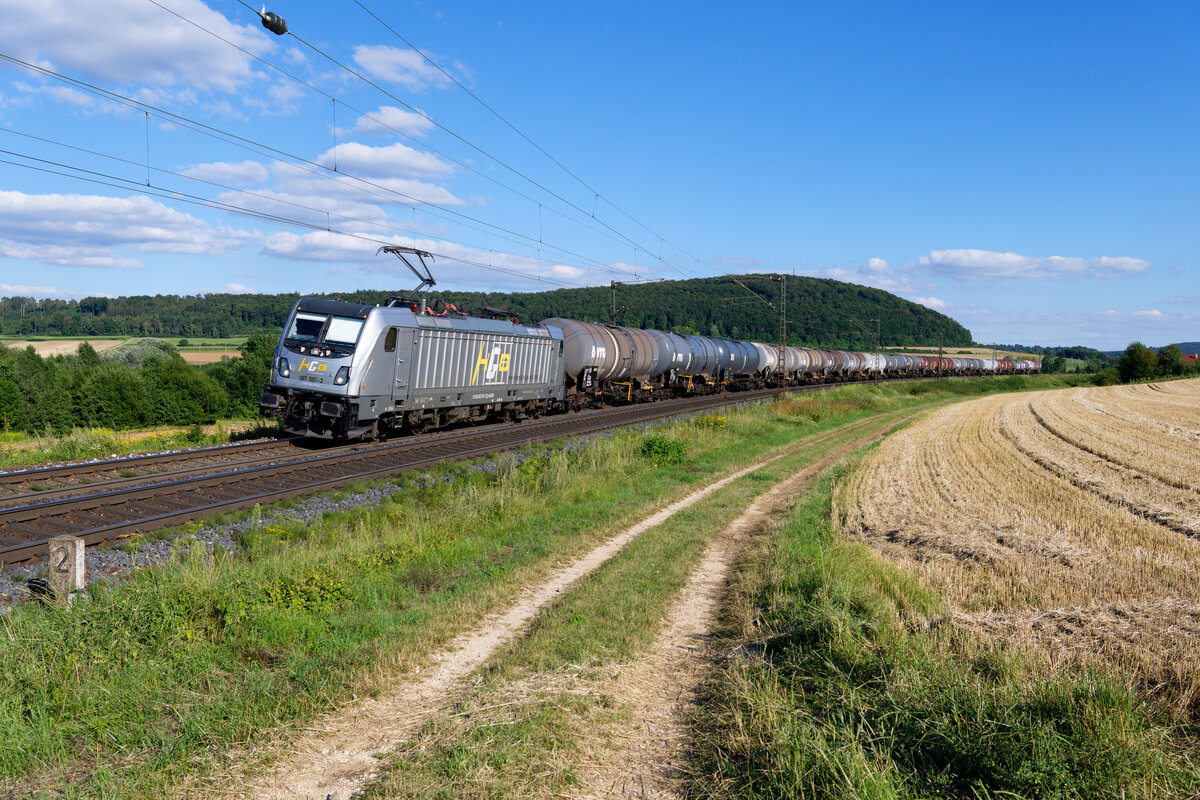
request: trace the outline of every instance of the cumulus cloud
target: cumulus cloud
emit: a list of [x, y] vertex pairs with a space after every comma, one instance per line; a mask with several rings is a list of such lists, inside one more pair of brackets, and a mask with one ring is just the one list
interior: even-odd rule
[[262, 254], [290, 261], [346, 263], [356, 264], [364, 273], [395, 276], [398, 289], [411, 285], [412, 275], [400, 261], [388, 254], [376, 255], [380, 241], [436, 253], [433, 271], [440, 287], [482, 290], [503, 289], [511, 291], [541, 290], [566, 283], [570, 284], [588, 273], [588, 269], [510, 253], [487, 252], [453, 242], [421, 237], [373, 237], [370, 241], [323, 231], [302, 234], [281, 233], [268, 236], [264, 242]]
[[[163, 10], [139, 0], [109, 0], [83, 3], [76, 0], [0, 0], [0, 39], [9, 55], [77, 76], [118, 84], [133, 82], [154, 87], [179, 86], [234, 91], [246, 84], [252, 74], [250, 57]], [[260, 52], [276, 46], [255, 24], [237, 25], [199, 0], [173, 0], [171, 7], [181, 15], [245, 49]]]
[[1086, 258], [1057, 256], [1035, 257], [1013, 253], [971, 249], [954, 249], [950, 250], [935, 250], [919, 259], [918, 264], [922, 269], [962, 280], [987, 281], [1010, 279], [1034, 279], [1051, 278], [1058, 279], [1092, 277], [1109, 278], [1137, 274], [1150, 268], [1150, 264], [1144, 260], [1128, 257], [1108, 257]]
[[128, 246], [146, 252], [217, 255], [238, 246], [242, 234], [231, 231], [218, 231], [199, 219], [175, 210], [144, 196], [122, 198], [88, 195], [32, 195], [14, 191], [0, 191], [0, 254], [13, 258], [31, 259], [57, 265], [114, 268], [141, 268], [139, 260], [114, 256], [113, 247]]
[[266, 167], [258, 162], [249, 160], [238, 163], [217, 162], [193, 166], [181, 171], [184, 176], [226, 185], [247, 186], [263, 183], [269, 178], [269, 173]]
[[316, 159], [317, 163], [361, 177], [413, 178], [418, 177], [443, 177], [452, 174], [454, 168], [430, 153], [423, 153], [400, 143], [379, 147], [374, 147], [355, 142], [347, 142], [330, 149]]
[[933, 296], [927, 297], [910, 297], [909, 299], [914, 302], [925, 306], [932, 309], [943, 309], [948, 307], [948, 303], [945, 301]]
[[899, 294], [911, 294], [936, 290], [934, 285], [913, 280], [910, 276], [891, 268], [887, 261], [881, 258], [872, 257], [857, 268], [851, 269], [837, 267], [818, 270], [807, 270], [803, 274], [873, 287]]
[[279, 233], [269, 235], [265, 238], [262, 250], [263, 255], [291, 260], [322, 262], [322, 261], [366, 263], [373, 259], [379, 246], [378, 242], [370, 241], [324, 231], [317, 231], [305, 234]]
[[46, 286], [28, 285], [0, 283], [0, 297], [33, 297], [38, 299], [45, 298], [71, 299], [84, 297], [82, 293]]
[[355, 48], [353, 58], [363, 72], [373, 79], [398, 84], [412, 91], [421, 91], [427, 88], [449, 86], [453, 83], [440, 71], [429, 64], [419, 52], [382, 45], [362, 45]]
[[363, 135], [400, 133], [413, 136], [422, 135], [433, 128], [433, 123], [428, 117], [392, 106], [384, 106], [371, 113], [361, 116], [357, 119], [354, 127], [349, 129], [338, 129], [338, 135], [359, 134]]
[[251, 294], [255, 293], [255, 290], [238, 283], [229, 283], [224, 286], [222, 290], [224, 293], [239, 294]]
[[350, 198], [332, 192], [327, 194], [286, 192], [267, 190], [257, 190], [251, 194], [236, 192], [227, 192], [217, 196], [217, 202], [258, 214], [280, 216], [308, 225], [360, 232], [370, 231], [388, 223], [388, 215], [379, 204], [363, 201], [361, 192], [356, 197]]

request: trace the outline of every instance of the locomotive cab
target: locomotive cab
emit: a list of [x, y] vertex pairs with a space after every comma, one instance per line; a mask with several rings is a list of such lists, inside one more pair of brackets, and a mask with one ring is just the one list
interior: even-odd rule
[[283, 416], [285, 430], [302, 435], [341, 438], [359, 436], [369, 431], [370, 425], [358, 425], [359, 407], [357, 402], [360, 386], [355, 384], [356, 367], [362, 360], [355, 357], [360, 348], [359, 340], [370, 341], [363, 335], [373, 306], [329, 300], [305, 298], [296, 304], [278, 344], [270, 382], [260, 397], [260, 414], [264, 416]]

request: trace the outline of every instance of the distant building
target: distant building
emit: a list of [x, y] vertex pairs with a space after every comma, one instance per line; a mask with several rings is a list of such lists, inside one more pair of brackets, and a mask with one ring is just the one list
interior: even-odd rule
[[1196, 365], [1200, 359], [1200, 354], [1183, 354], [1182, 358], [1185, 363], [1192, 365]]

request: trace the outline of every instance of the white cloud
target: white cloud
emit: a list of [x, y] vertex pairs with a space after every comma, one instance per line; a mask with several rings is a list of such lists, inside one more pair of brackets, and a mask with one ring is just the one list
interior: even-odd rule
[[388, 215], [377, 203], [363, 202], [361, 192], [352, 197], [333, 192], [322, 194], [315, 192], [304, 194], [266, 190], [257, 190], [250, 194], [237, 192], [224, 192], [216, 198], [220, 203], [260, 214], [282, 217], [309, 225], [361, 232], [372, 230], [388, 223]]
[[0, 256], [9, 258], [33, 260], [52, 265], [88, 267], [107, 269], [141, 269], [143, 265], [138, 259], [115, 258], [107, 248], [101, 247], [44, 244], [40, 245], [11, 241], [0, 237]]
[[385, 177], [390, 178], [443, 177], [453, 173], [453, 167], [431, 154], [423, 153], [399, 143], [381, 147], [373, 147], [355, 142], [347, 142], [327, 151], [315, 160], [319, 164], [365, 178]]
[[932, 250], [928, 256], [922, 256], [917, 263], [922, 269], [962, 280], [983, 281], [988, 280], [1097, 277], [1108, 278], [1136, 274], [1149, 269], [1150, 264], [1144, 260], [1128, 257], [1111, 257], [1085, 258], [1056, 256], [1034, 257], [1017, 254], [973, 249]]
[[913, 302], [918, 303], [932, 309], [944, 309], [948, 307], [948, 303], [936, 297], [931, 296], [927, 297], [910, 297], [909, 299]]
[[383, 204], [390, 203], [411, 204], [415, 202], [434, 204], [441, 206], [463, 206], [465, 202], [440, 186], [415, 180], [392, 178], [367, 178], [367, 183], [357, 181], [347, 176], [317, 174], [279, 161], [271, 168], [277, 180], [275, 190], [281, 194], [311, 198], [317, 208], [326, 209], [330, 198], [339, 198], [346, 202]]
[[366, 115], [360, 116], [352, 129], [338, 129], [338, 135], [355, 134], [391, 134], [397, 132], [413, 136], [422, 135], [433, 128], [433, 123], [428, 117], [392, 106], [384, 106]]
[[383, 45], [362, 45], [355, 48], [353, 59], [368, 76], [376, 80], [399, 84], [412, 91], [420, 91], [430, 87], [442, 87], [451, 85], [451, 81], [441, 72], [429, 64], [420, 53], [412, 50], [405, 50]]
[[226, 185], [247, 186], [263, 183], [269, 178], [269, 173], [266, 167], [258, 162], [249, 160], [238, 163], [220, 162], [200, 164], [181, 170], [183, 175], [201, 180], [209, 181]]
[[851, 269], [837, 267], [820, 270], [806, 270], [803, 274], [815, 277], [828, 278], [854, 284], [869, 286], [898, 294], [913, 294], [923, 292], [934, 291], [937, 287], [929, 283], [914, 281], [911, 277], [891, 268], [886, 260], [872, 257], [859, 267]]
[[[278, 233], [267, 236], [262, 249], [263, 255], [292, 260], [321, 262], [323, 261], [364, 263], [374, 259], [379, 243], [323, 231], [318, 231], [304, 234]], [[397, 240], [396, 244], [406, 244]]]
[[510, 253], [485, 252], [465, 245], [430, 238], [392, 237], [377, 237], [370, 241], [323, 231], [302, 234], [280, 233], [266, 237], [262, 254], [290, 261], [356, 263], [364, 273], [395, 276], [398, 290], [411, 287], [413, 279], [408, 269], [394, 256], [376, 253], [381, 241], [436, 253], [432, 269], [440, 287], [482, 290], [502, 289], [509, 291], [540, 290], [563, 284], [576, 284], [578, 278], [589, 273], [587, 269]]
[[245, 286], [237, 283], [229, 283], [224, 286], [222, 290], [224, 293], [239, 294], [251, 294], [256, 293], [254, 289]]
[[16, 285], [0, 283], [0, 297], [17, 297], [52, 298], [65, 299], [80, 298], [86, 295], [81, 293], [47, 286], [25, 285]]
[[192, 254], [218, 254], [236, 247], [244, 234], [234, 231], [216, 230], [201, 220], [170, 208], [145, 196], [123, 198], [89, 195], [32, 195], [14, 191], [0, 191], [0, 254], [14, 258], [30, 259], [58, 265], [112, 268], [141, 268], [139, 260], [116, 257], [111, 249], [120, 246], [133, 247], [141, 251]]
[[[177, 86], [233, 91], [245, 85], [252, 75], [250, 57], [163, 10], [139, 0], [105, 0], [101, 2], [80, 2], [76, 0], [0, 0], [0, 38], [8, 55], [76, 76], [116, 84], [133, 83], [158, 87]], [[172, 0], [171, 9], [244, 49], [260, 52], [276, 46], [255, 24], [237, 25], [199, 0]]]

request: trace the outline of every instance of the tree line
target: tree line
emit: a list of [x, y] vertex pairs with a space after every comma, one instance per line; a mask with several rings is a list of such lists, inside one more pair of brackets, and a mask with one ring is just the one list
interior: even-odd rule
[[84, 342], [74, 355], [39, 356], [31, 346], [21, 350], [0, 346], [0, 430], [40, 434], [44, 432], [64, 434], [76, 427], [104, 427], [118, 430], [159, 425], [189, 425], [213, 422], [220, 418], [256, 416], [259, 395], [267, 382], [277, 337], [268, 333], [251, 336], [241, 350], [241, 357], [196, 367], [187, 364], [172, 346], [159, 340], [148, 340], [101, 355]]
[[1200, 366], [1186, 363], [1183, 358], [1183, 352], [1179, 345], [1173, 344], [1158, 352], [1139, 341], [1133, 341], [1117, 360], [1116, 366], [1097, 376], [1099, 382], [1113, 383], [1120, 382], [1125, 383], [1160, 378], [1168, 378], [1200, 375]]
[[[728, 277], [556, 290], [536, 293], [444, 292], [432, 295], [471, 313], [482, 307], [506, 309], [528, 323], [555, 316], [598, 322], [615, 321], [625, 326], [776, 343], [780, 333], [779, 298], [786, 282], [786, 338], [789, 344], [871, 350], [878, 346], [965, 346], [971, 344], [971, 332], [947, 316], [881, 290], [832, 280], [793, 276], [748, 275], [737, 277], [744, 287]], [[277, 335], [299, 294], [255, 295], [210, 294], [201, 296], [154, 295], [111, 298], [89, 297], [78, 301], [13, 297], [0, 299], [0, 335], [35, 336], [227, 337], [269, 332]], [[373, 305], [386, 303], [395, 293], [362, 289], [351, 293], [316, 295]]]

